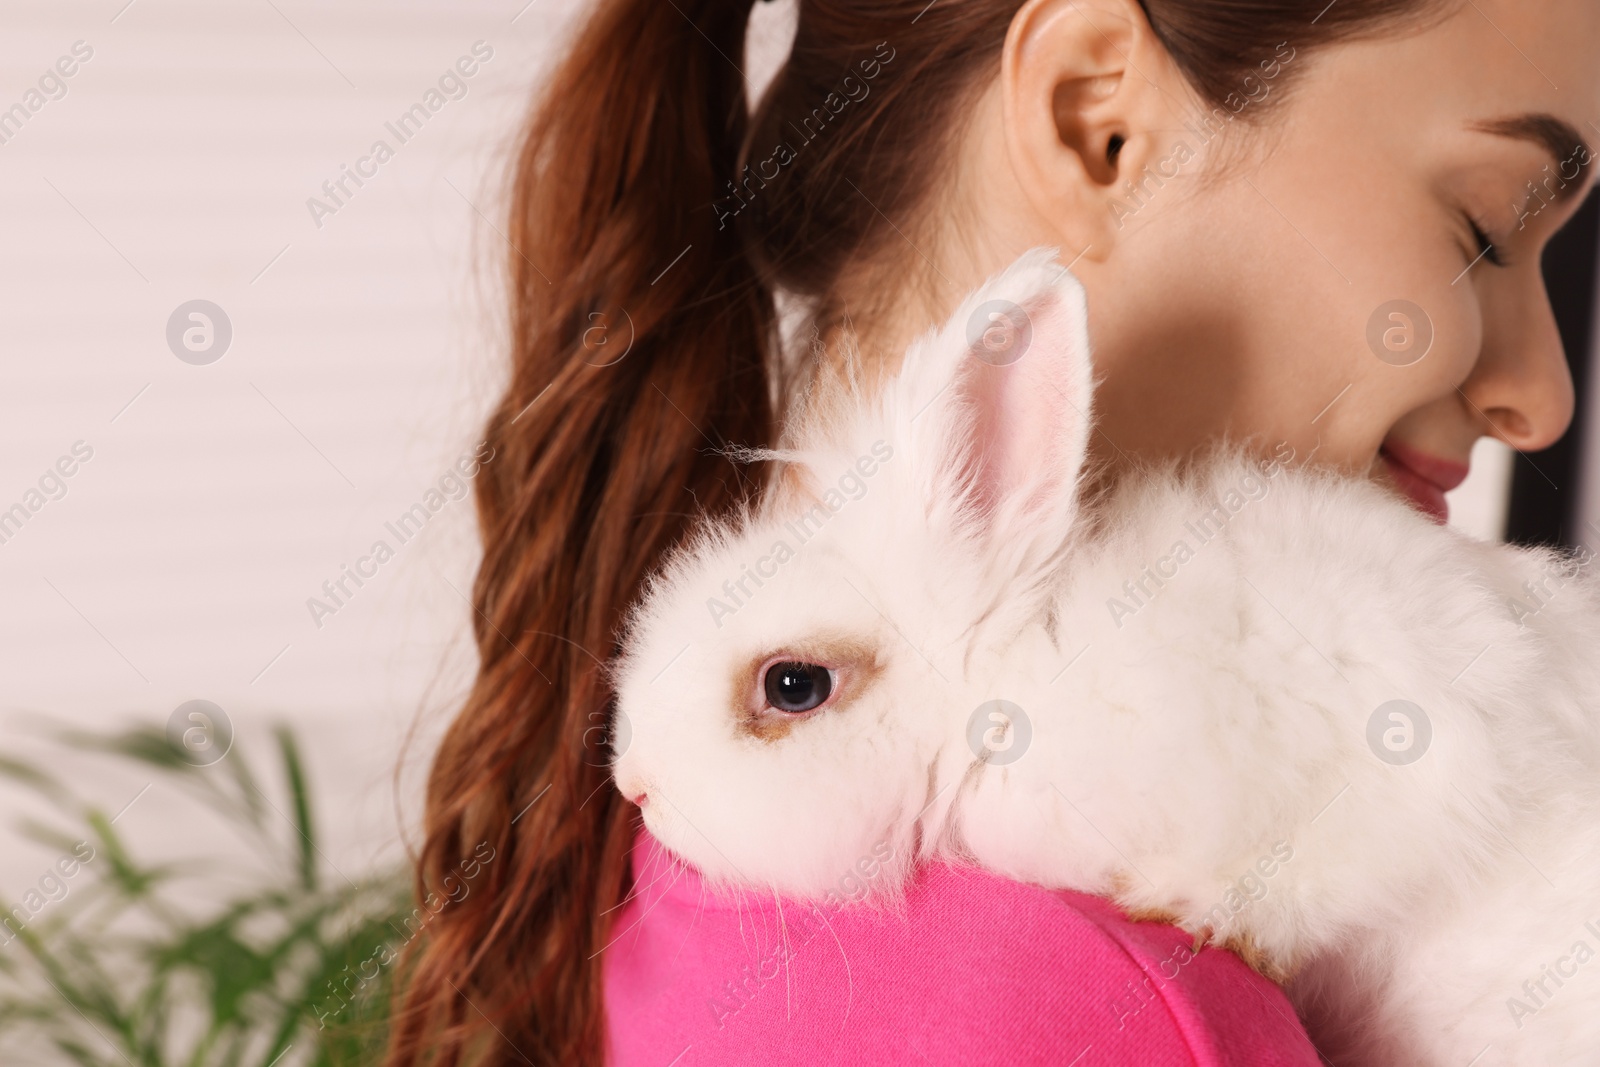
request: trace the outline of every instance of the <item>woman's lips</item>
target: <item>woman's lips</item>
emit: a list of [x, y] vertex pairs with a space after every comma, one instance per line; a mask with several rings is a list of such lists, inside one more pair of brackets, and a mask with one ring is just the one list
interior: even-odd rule
[[1449, 509], [1445, 494], [1460, 485], [1467, 476], [1469, 468], [1466, 464], [1436, 456], [1391, 440], [1380, 447], [1379, 455], [1383, 458], [1397, 488], [1416, 504], [1420, 509], [1442, 524], [1448, 521]]

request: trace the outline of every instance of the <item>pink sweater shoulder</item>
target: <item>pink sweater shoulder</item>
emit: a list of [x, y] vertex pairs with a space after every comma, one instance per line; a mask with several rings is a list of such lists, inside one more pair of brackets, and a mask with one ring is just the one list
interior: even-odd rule
[[693, 871], [674, 863], [652, 837], [642, 832], [632, 854], [636, 892], [621, 910], [602, 963], [610, 1059], [614, 1067], [693, 1067], [697, 1065], [906, 1064], [1111, 1065], [1231, 1067], [1315, 1067], [1320, 1060], [1282, 992], [1229, 953], [1209, 948], [1191, 954], [1188, 937], [1172, 926], [1131, 922], [1099, 898], [1017, 884], [977, 870], [940, 865], [921, 871], [902, 911], [891, 914], [865, 907], [814, 907], [747, 896], [737, 902], [711, 897]]

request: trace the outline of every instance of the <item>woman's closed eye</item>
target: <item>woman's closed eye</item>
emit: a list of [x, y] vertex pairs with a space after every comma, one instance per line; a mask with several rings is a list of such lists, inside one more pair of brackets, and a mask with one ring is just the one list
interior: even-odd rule
[[1506, 266], [1507, 262], [1501, 245], [1496, 243], [1476, 219], [1468, 214], [1467, 219], [1476, 247], [1474, 263], [1478, 259], [1484, 259], [1498, 267]]

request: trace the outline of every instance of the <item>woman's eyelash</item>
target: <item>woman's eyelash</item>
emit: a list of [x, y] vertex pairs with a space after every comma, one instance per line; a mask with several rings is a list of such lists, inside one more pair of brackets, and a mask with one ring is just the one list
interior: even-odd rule
[[1505, 262], [1499, 248], [1489, 237], [1482, 226], [1473, 218], [1469, 216], [1468, 221], [1475, 239], [1478, 245], [1479, 258], [1484, 258], [1496, 266], [1504, 266]]

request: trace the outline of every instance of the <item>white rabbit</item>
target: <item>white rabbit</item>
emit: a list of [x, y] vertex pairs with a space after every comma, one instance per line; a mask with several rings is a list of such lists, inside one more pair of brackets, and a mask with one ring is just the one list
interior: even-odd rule
[[1151, 470], [1079, 513], [1093, 389], [1083, 290], [1048, 249], [1035, 249], [968, 298], [944, 327], [918, 341], [882, 388], [812, 398], [777, 458], [775, 479], [753, 512], [706, 529], [670, 559], [634, 611], [614, 674], [621, 719], [613, 775], [655, 836], [713, 883], [818, 900], [886, 841], [897, 859], [872, 881], [891, 895], [917, 863], [941, 857], [973, 862], [1013, 879], [1107, 895], [1137, 917], [1160, 917], [1233, 949], [1288, 988], [1324, 1053], [1338, 1063], [1467, 1066], [1600, 1063], [1600, 733], [1591, 710], [1600, 685], [1600, 596], [1580, 557], [1480, 543], [1436, 525], [1372, 482], [1222, 448], [1199, 463]]

